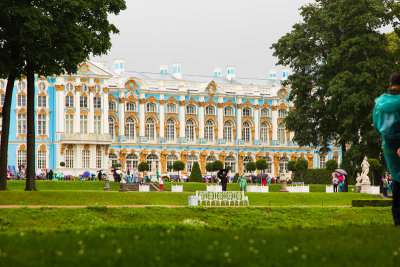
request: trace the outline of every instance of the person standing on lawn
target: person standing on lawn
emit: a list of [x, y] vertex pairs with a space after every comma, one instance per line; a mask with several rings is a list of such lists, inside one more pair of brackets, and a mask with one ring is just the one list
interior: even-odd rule
[[387, 198], [388, 194], [388, 190], [389, 186], [388, 180], [385, 176], [382, 180], [383, 193], [383, 197], [386, 198]]
[[245, 191], [245, 190], [247, 186], [247, 182], [246, 178], [242, 175], [240, 181], [240, 185], [241, 191]]
[[373, 119], [374, 127], [382, 136], [382, 146], [387, 165], [392, 176], [393, 182], [392, 194], [393, 198], [392, 205], [392, 213], [395, 226], [400, 226], [400, 72], [394, 72], [390, 77], [390, 91], [375, 99], [375, 107], [373, 113]]
[[338, 192], [338, 185], [339, 181], [336, 174], [335, 174], [333, 178], [332, 179], [333, 190], [335, 194], [336, 193]]
[[227, 187], [227, 170], [223, 169], [218, 172], [217, 176], [220, 180], [220, 182], [222, 186], [222, 190], [223, 192], [226, 191]]
[[159, 189], [162, 193], [164, 190], [164, 182], [162, 178], [163, 177], [159, 177]]
[[341, 174], [338, 179], [339, 185], [339, 192], [344, 192], [344, 179], [343, 174]]

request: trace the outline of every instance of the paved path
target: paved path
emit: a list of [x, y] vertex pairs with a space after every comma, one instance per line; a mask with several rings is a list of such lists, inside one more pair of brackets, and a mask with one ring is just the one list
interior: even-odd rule
[[[24, 208], [22, 207], [29, 208], [80, 208], [95, 207], [97, 206], [91, 205], [71, 205], [73, 206], [65, 205], [0, 205], [0, 209], [11, 208]], [[133, 208], [156, 207], [179, 208], [187, 207], [189, 206], [181, 205], [108, 205], [105, 207], [112, 208]], [[251, 206], [249, 207], [262, 208], [267, 208], [284, 207], [291, 208], [289, 207], [304, 208], [313, 208], [317, 207], [328, 208], [348, 208], [352, 206], [320, 206], [314, 205], [312, 206]], [[236, 208], [245, 208], [249, 206], [212, 206], [211, 207], [224, 208], [231, 208], [229, 207]], [[210, 206], [202, 206], [205, 207], [210, 207]], [[102, 207], [104, 206], [100, 206], [98, 207]]]

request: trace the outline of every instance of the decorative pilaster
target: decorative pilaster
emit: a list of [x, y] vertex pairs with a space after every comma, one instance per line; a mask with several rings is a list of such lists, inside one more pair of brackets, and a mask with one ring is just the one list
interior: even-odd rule
[[254, 110], [255, 126], [255, 134], [254, 138], [255, 144], [260, 144], [260, 126], [259, 109], [258, 100], [255, 100]]
[[103, 122], [103, 130], [102, 132], [107, 135], [109, 134], [109, 128], [108, 113], [109, 109], [108, 96], [108, 92], [109, 92], [108, 88], [104, 88], [103, 91], [104, 91], [103, 98], [103, 104], [104, 110], [103, 115], [104, 113], [104, 118], [102, 118]]
[[199, 125], [199, 139], [204, 139], [204, 127], [205, 129], [204, 120], [204, 110], [205, 102], [199, 102]]
[[142, 98], [140, 99], [139, 100], [139, 109], [140, 123], [140, 127], [139, 134], [140, 138], [146, 137], [145, 136], [145, 105], [146, 99]]
[[89, 97], [90, 101], [89, 108], [89, 116], [88, 120], [89, 128], [89, 132], [90, 134], [94, 134], [94, 88], [96, 87], [89, 87]]
[[[164, 123], [165, 117], [165, 100], [161, 99], [163, 100], [159, 100], [160, 108], [160, 126], [161, 124], [160, 131], [160, 139], [164, 139], [165, 137], [165, 126], [164, 128], [165, 121]], [[166, 174], [166, 169], [165, 172]], [[162, 96], [163, 98], [163, 95]], [[162, 169], [163, 171], [163, 168]]]
[[64, 100], [64, 85], [57, 85], [55, 86], [56, 90], [56, 94], [57, 110], [57, 119], [56, 132], [59, 133], [63, 133], [64, 131], [64, 121], [65, 123], [64, 110], [65, 105]]
[[179, 117], [180, 123], [179, 136], [180, 140], [186, 142], [185, 129], [185, 109], [186, 101], [184, 100], [184, 96], [183, 98], [180, 102], [179, 100]]
[[118, 115], [119, 119], [118, 136], [124, 138], [125, 136], [125, 129], [124, 125], [125, 121], [125, 111], [123, 98], [122, 100], [120, 97], [119, 102], [119, 110]]
[[74, 121], [74, 129], [75, 133], [80, 134], [80, 93], [81, 86], [75, 86], [76, 92], [74, 95], [74, 106], [76, 110], [76, 118]]
[[[238, 104], [237, 107], [237, 138], [238, 142], [241, 142], [242, 138], [242, 104]], [[240, 101], [241, 103], [241, 100]]]
[[224, 116], [223, 111], [224, 106], [223, 103], [223, 98], [219, 98], [218, 101], [218, 135], [217, 134], [218, 143], [223, 140], [223, 114]]
[[272, 139], [273, 143], [275, 141], [277, 141], [277, 134], [278, 124], [277, 120], [278, 116], [278, 107], [276, 105], [276, 100], [273, 101], [274, 106], [272, 106]]

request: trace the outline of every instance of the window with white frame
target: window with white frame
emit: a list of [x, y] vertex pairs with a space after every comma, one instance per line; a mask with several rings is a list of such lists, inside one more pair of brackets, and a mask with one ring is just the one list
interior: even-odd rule
[[40, 82], [38, 85], [38, 91], [41, 92], [45, 92], [47, 88], [46, 84], [44, 82]]
[[102, 152], [101, 150], [97, 150], [96, 153], [96, 168], [101, 169], [102, 167]]
[[74, 107], [74, 96], [72, 95], [67, 95], [65, 98], [65, 107], [70, 108], [70, 107]]
[[279, 109], [278, 112], [278, 118], [285, 118], [287, 115], [287, 110], [283, 109]]
[[4, 106], [5, 98], [5, 94], [0, 94], [0, 106], [3, 107]]
[[206, 164], [211, 163], [217, 160], [217, 158], [215, 156], [211, 155], [207, 157], [206, 158]]
[[99, 135], [101, 134], [101, 115], [94, 115], [94, 134]]
[[37, 165], [38, 169], [47, 169], [47, 151], [45, 150], [38, 150], [37, 157]]
[[82, 84], [81, 92], [83, 93], [87, 93], [88, 91], [88, 86], [86, 84]]
[[272, 173], [272, 165], [273, 161], [271, 157], [269, 156], [267, 157], [261, 157], [266, 160], [267, 164], [267, 169], [264, 171], [267, 173]]
[[27, 130], [26, 114], [18, 114], [17, 117], [17, 134], [20, 135], [25, 135]]
[[225, 159], [225, 167], [226, 169], [230, 169], [231, 174], [232, 173], [236, 173], [236, 159], [232, 156], [227, 156]]
[[247, 121], [242, 124], [242, 137], [243, 141], [245, 144], [249, 144], [251, 141], [251, 124]]
[[166, 140], [169, 141], [174, 141], [175, 139], [176, 126], [175, 121], [174, 119], [169, 118], [166, 122]]
[[197, 162], [198, 160], [196, 156], [194, 155], [190, 155], [188, 156], [187, 157], [187, 172], [191, 172], [192, 170], [192, 169], [194, 162]]
[[110, 115], [108, 119], [109, 123], [109, 133], [112, 138], [116, 137], [115, 136], [115, 121], [114, 117], [111, 116]]
[[82, 151], [82, 168], [86, 168], [86, 169], [90, 168], [90, 150], [84, 149]]
[[100, 85], [95, 85], [94, 92], [97, 94], [99, 94], [101, 90], [101, 89]]
[[191, 142], [195, 141], [196, 136], [195, 133], [195, 128], [196, 122], [192, 119], [190, 119], [186, 121], [185, 130], [185, 135]]
[[4, 90], [6, 86], [6, 83], [2, 80], [0, 80], [0, 90]]
[[211, 120], [207, 120], [205, 124], [205, 138], [207, 141], [208, 142], [213, 142], [214, 140], [214, 133], [215, 123]]
[[260, 139], [262, 143], [267, 144], [269, 140], [269, 128], [267, 123], [263, 122], [262, 124], [261, 122], [260, 131]]
[[284, 145], [285, 144], [286, 136], [286, 132], [285, 127], [283, 123], [280, 123], [278, 126], [278, 141], [280, 145]]
[[336, 155], [335, 155], [331, 158], [334, 160], [339, 164], [340, 164], [339, 159], [340, 158]]
[[215, 115], [215, 107], [213, 106], [206, 106], [205, 110], [205, 114], [208, 115]]
[[246, 156], [245, 158], [244, 156], [243, 163], [243, 169], [245, 173], [251, 173], [251, 171], [246, 170], [246, 164], [249, 162], [253, 162], [253, 158], [250, 156]]
[[37, 125], [38, 135], [46, 135], [47, 133], [47, 116], [44, 114], [39, 114], [38, 117], [37, 121]]
[[80, 108], [87, 108], [88, 106], [88, 97], [86, 96], [80, 96]]
[[133, 153], [129, 154], [128, 154], [126, 158], [126, 164], [128, 169], [135, 171], [137, 171], [139, 160], [138, 156], [135, 154], [131, 154]]
[[154, 154], [151, 154], [147, 156], [147, 162], [149, 166], [149, 172], [156, 172], [158, 170], [159, 162], [158, 156]]
[[169, 172], [173, 172], [173, 163], [176, 161], [178, 161], [178, 157], [175, 155], [168, 155], [167, 158], [167, 171]]
[[136, 110], [136, 103], [134, 102], [127, 102], [126, 105], [126, 111], [129, 112], [135, 112]]
[[155, 120], [152, 118], [148, 118], [146, 122], [146, 136], [148, 140], [155, 140]]
[[269, 114], [269, 110], [265, 108], [261, 109], [261, 118], [265, 118], [270, 117]]
[[66, 118], [65, 121], [65, 130], [66, 134], [73, 134], [74, 132], [74, 126], [73, 128], [74, 121], [74, 115], [72, 114], [67, 114], [65, 118]]
[[80, 133], [83, 134], [88, 134], [88, 115], [82, 114], [80, 116]]
[[227, 116], [234, 116], [234, 109], [232, 107], [228, 106], [229, 107], [225, 107], [224, 111], [224, 115]]
[[196, 106], [192, 104], [188, 104], [186, 107], [186, 114], [196, 114]]
[[18, 81], [17, 86], [19, 91], [25, 91], [26, 90], [26, 86], [25, 82], [21, 81]]
[[70, 149], [67, 149], [65, 152], [65, 163], [66, 168], [74, 168], [74, 150]]
[[288, 163], [288, 161], [287, 157], [282, 157], [279, 161], [279, 173], [287, 173], [288, 171], [287, 167]]
[[74, 87], [71, 83], [67, 83], [66, 86], [67, 93], [68, 92], [73, 92], [74, 91]]
[[46, 108], [47, 106], [47, 97], [44, 95], [38, 95], [38, 99], [37, 106], [40, 108]]
[[243, 107], [242, 113], [243, 117], [251, 117], [252, 113], [250, 108], [249, 107], [245, 107], [244, 109]]
[[20, 168], [20, 166], [26, 167], [27, 161], [27, 157], [26, 150], [18, 150], [17, 153], [17, 167]]
[[17, 97], [17, 107], [26, 107], [27, 103], [27, 99], [25, 94], [18, 94]]
[[176, 105], [171, 103], [170, 103], [168, 104], [167, 105], [167, 113], [177, 113], [176, 109]]
[[[114, 153], [109, 153], [109, 158], [111, 161], [112, 165], [114, 165], [118, 163], [118, 156]], [[128, 166], [128, 162], [127, 160], [127, 164]]]
[[130, 140], [134, 140], [135, 138], [135, 134], [136, 128], [135, 130], [136, 123], [136, 119], [135, 121], [134, 117], [128, 117], [125, 122], [125, 134], [126, 138]]
[[[112, 111], [116, 111], [117, 110], [116, 106], [116, 102], [112, 101], [109, 101], [109, 110]], [[128, 103], [130, 103], [129, 101]]]
[[224, 124], [223, 133], [224, 142], [228, 144], [233, 142], [233, 123], [229, 121], [226, 121]]
[[156, 112], [156, 104], [154, 103], [148, 103], [146, 107], [147, 112], [152, 113]]
[[93, 98], [94, 102], [94, 108], [97, 109], [101, 109], [101, 97], [95, 97]]
[[326, 168], [326, 157], [323, 155], [319, 155], [319, 168], [323, 169]]

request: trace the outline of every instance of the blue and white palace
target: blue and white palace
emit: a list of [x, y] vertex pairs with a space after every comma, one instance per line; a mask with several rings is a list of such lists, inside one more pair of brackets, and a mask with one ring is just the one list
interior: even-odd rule
[[[273, 176], [287, 172], [287, 162], [292, 159], [303, 158], [308, 160], [310, 168], [324, 168], [327, 160], [334, 159], [340, 162], [341, 151], [334, 147], [328, 155], [319, 155], [316, 150], [306, 147], [300, 147], [292, 141], [293, 134], [286, 130], [283, 120], [293, 105], [288, 99], [290, 89], [281, 87], [280, 81], [287, 78], [288, 71], [271, 71], [268, 78], [262, 79], [238, 78], [234, 66], [228, 66], [224, 72], [220, 69], [215, 69], [212, 75], [208, 76], [184, 74], [181, 62], [172, 64], [170, 73], [169, 66], [161, 66], [159, 73], [126, 71], [124, 59], [114, 60], [111, 69], [105, 62], [84, 62], [75, 75], [36, 79], [36, 145], [37, 157], [36, 168], [62, 170], [65, 174], [78, 175], [87, 170], [94, 172], [99, 169], [109, 169], [112, 163], [121, 162], [123, 169], [136, 169], [140, 161], [147, 161], [151, 169], [149, 173], [155, 173], [156, 169], [162, 174], [170, 172], [169, 166], [176, 160], [182, 160], [186, 166], [184, 173], [190, 173], [193, 163], [198, 161], [204, 174], [206, 163], [219, 159], [232, 169], [232, 173], [245, 173], [244, 167], [247, 162], [263, 158], [267, 160], [269, 166], [267, 173]], [[26, 165], [26, 80], [16, 82], [12, 103], [8, 166]], [[0, 80], [1, 105], [3, 104], [7, 80]], [[64, 168], [59, 164], [65, 162]]]

